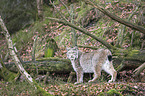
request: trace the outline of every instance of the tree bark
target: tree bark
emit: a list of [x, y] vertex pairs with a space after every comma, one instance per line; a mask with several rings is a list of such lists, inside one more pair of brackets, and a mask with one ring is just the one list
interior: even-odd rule
[[127, 21], [113, 14], [108, 12], [108, 11], [96, 4], [95, 4], [89, 0], [84, 0], [85, 2], [91, 5], [96, 8], [109, 17], [114, 20], [129, 27], [138, 31], [143, 32], [141, 33], [145, 34], [145, 28], [142, 27]]
[[43, 20], [43, 0], [37, 0], [37, 6], [38, 12], [38, 16], [40, 20]]
[[8, 31], [2, 19], [1, 20], [1, 15], [0, 17], [0, 24], [3, 32], [7, 41], [8, 47], [10, 54], [15, 62], [15, 64], [19, 71], [25, 78], [26, 80], [36, 88], [37, 88], [38, 91], [42, 92], [43, 95], [47, 95], [49, 96], [52, 94], [50, 94], [40, 87], [36, 82], [27, 72], [22, 65], [22, 64], [19, 59], [16, 53], [15, 54], [15, 49], [16, 49], [13, 45], [12, 40]]
[[[27, 72], [32, 73], [34, 73], [35, 74], [38, 69], [38, 73], [54, 72], [59, 73], [70, 73], [68, 72], [73, 71], [73, 69], [71, 65], [71, 63], [69, 59], [57, 58], [53, 57], [49, 57], [49, 58], [36, 59], [36, 61], [25, 61], [23, 65], [24, 67], [27, 71]], [[14, 62], [9, 63], [5, 62], [4, 65], [5, 63], [6, 68], [13, 72], [17, 72], [18, 71], [16, 67]]]
[[21, 74], [23, 74], [30, 83], [34, 81], [33, 80], [31, 76], [26, 72], [21, 63], [16, 54], [14, 50], [15, 50], [15, 47], [13, 46], [11, 38], [9, 33], [8, 32], [8, 31], [5, 25], [4, 24], [2, 19], [1, 18], [0, 16], [0, 24], [1, 26], [7, 41], [9, 52], [10, 50], [10, 54], [14, 60], [16, 65], [19, 70]]

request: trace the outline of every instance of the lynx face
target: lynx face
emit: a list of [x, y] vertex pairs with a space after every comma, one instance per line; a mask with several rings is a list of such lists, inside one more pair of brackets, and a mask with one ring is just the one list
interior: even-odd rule
[[100, 75], [101, 77], [101, 71], [103, 70], [105, 71], [112, 76], [110, 81], [109, 79], [108, 83], [109, 82], [111, 82], [115, 81], [117, 73], [114, 68], [112, 64], [112, 56], [111, 52], [107, 49], [99, 49], [94, 51], [90, 53], [83, 53], [79, 51], [78, 50], [75, 46], [74, 48], [68, 48], [67, 51], [67, 56], [71, 61], [73, 67], [76, 73], [77, 77], [77, 82], [75, 84], [84, 82], [83, 81], [83, 73], [94, 73], [94, 77], [91, 81], [90, 79], [89, 82], [95, 82]]
[[76, 59], [77, 57], [78, 59], [78, 51], [76, 47], [72, 48], [67, 48], [67, 56], [71, 61]]

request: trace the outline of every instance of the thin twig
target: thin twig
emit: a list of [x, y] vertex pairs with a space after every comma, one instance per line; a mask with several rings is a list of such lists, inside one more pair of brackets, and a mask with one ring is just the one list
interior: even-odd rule
[[59, 0], [67, 10], [68, 14], [71, 15], [71, 13], [69, 11], [68, 7], [60, 0]]
[[[37, 35], [34, 39], [34, 42], [32, 52], [32, 61], [35, 62], [35, 55], [36, 43], [38, 37]], [[38, 76], [38, 67], [34, 62], [36, 68], [36, 72]]]
[[67, 20], [63, 14], [62, 16], [62, 14], [57, 8], [54, 4], [54, 2], [53, 4], [51, 0], [50, 1], [50, 2], [60, 15], [66, 22]]
[[35, 61], [35, 55], [36, 43], [38, 37], [37, 35], [34, 39], [34, 42], [32, 52], [32, 61]]

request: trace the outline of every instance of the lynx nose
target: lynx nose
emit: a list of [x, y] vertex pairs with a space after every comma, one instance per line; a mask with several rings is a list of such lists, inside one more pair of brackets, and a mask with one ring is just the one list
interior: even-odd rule
[[72, 60], [76, 59], [75, 58], [75, 56], [71, 55], [70, 58]]

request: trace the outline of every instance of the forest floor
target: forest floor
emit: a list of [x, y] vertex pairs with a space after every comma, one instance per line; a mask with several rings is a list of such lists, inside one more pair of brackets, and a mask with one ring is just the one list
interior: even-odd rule
[[[67, 82], [68, 74], [59, 74], [53, 73], [49, 76], [47, 81], [44, 84], [44, 80], [37, 80], [37, 81], [41, 87], [43, 87], [45, 90], [54, 95], [61, 96], [74, 96], [72, 95], [79, 96], [99, 96], [97, 95], [104, 96], [145, 96], [145, 85], [144, 81], [140, 81], [140, 78], [138, 77], [134, 78], [132, 74], [132, 70], [128, 70], [130, 71], [123, 71], [119, 73], [119, 76], [118, 76], [116, 81], [112, 83], [107, 83], [107, 80], [109, 80], [110, 76], [103, 72], [101, 78], [95, 83], [87, 83], [88, 80], [92, 78], [92, 74], [85, 74], [84, 81], [84, 83], [76, 85], [74, 83], [76, 80], [75, 75], [73, 79], [70, 84]], [[0, 96], [35, 96], [33, 95], [41, 96], [41, 93], [37, 92], [34, 87], [32, 87], [29, 83], [24, 80], [18, 80], [15, 82], [8, 82], [1, 80], [0, 81]], [[39, 77], [44, 76], [46, 75], [44, 75], [39, 75]], [[36, 78], [38, 77], [33, 77]], [[145, 73], [145, 70], [144, 71]]]

